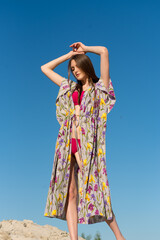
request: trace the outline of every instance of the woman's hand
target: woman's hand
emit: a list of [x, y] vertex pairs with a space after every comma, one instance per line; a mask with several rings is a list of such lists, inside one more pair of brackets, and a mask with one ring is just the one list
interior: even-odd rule
[[82, 51], [80, 52], [74, 51], [73, 50], [68, 53], [68, 58], [70, 58], [74, 55], [81, 54], [86, 54]]
[[81, 42], [77, 42], [70, 45], [71, 48], [72, 46], [73, 51], [75, 51], [77, 53], [81, 53], [85, 54], [87, 51], [87, 46], [86, 46], [82, 43]]

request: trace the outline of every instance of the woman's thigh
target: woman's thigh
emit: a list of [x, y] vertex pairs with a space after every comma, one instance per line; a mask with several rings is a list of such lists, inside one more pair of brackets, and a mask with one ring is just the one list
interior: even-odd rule
[[74, 166], [76, 161], [75, 156], [76, 155], [71, 154], [71, 158], [70, 171], [69, 184], [68, 188], [67, 199], [65, 209], [66, 210], [68, 203], [69, 200], [76, 199], [77, 193], [77, 188], [75, 178]]
[[71, 198], [73, 198], [77, 193], [76, 183], [75, 178], [75, 170], [74, 166], [76, 162], [75, 155], [72, 155], [71, 153], [71, 158], [70, 173], [69, 186], [68, 190], [69, 189], [68, 191], [70, 199]]

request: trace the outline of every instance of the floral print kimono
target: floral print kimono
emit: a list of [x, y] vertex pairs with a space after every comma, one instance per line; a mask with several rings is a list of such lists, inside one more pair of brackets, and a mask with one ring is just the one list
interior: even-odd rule
[[[116, 101], [115, 95], [111, 79], [109, 79], [109, 86], [107, 90], [101, 78], [93, 86], [89, 86], [84, 93], [80, 106], [79, 120], [80, 130], [80, 138], [81, 148], [78, 149], [82, 162], [82, 172], [77, 163], [74, 165], [75, 169], [75, 177], [78, 195], [77, 198], [77, 203], [78, 223], [85, 224], [91, 224], [101, 222], [107, 219], [109, 220], [113, 218], [109, 183], [106, 168], [106, 145], [105, 140], [107, 115], [113, 107]], [[69, 183], [71, 156], [71, 143], [72, 123], [75, 116], [75, 108], [71, 92], [75, 88], [76, 82], [63, 78], [56, 101], [56, 116], [60, 126], [58, 135], [55, 146], [55, 152], [53, 165], [47, 199], [44, 216], [52, 218], [58, 218], [66, 221], [66, 214], [64, 210], [68, 191]]]

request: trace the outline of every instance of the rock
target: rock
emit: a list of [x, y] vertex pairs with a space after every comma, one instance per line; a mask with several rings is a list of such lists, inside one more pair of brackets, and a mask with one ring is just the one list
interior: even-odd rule
[[0, 240], [12, 240], [8, 233], [5, 232], [0, 230]]
[[[47, 225], [42, 226], [35, 223], [31, 220], [28, 220], [24, 219], [23, 221], [11, 220], [4, 220], [1, 222], [0, 223], [0, 240], [61, 240], [70, 240], [69, 232], [68, 234], [66, 231], [59, 230], [58, 228], [47, 224]], [[81, 237], [79, 237], [79, 240], [85, 240]]]

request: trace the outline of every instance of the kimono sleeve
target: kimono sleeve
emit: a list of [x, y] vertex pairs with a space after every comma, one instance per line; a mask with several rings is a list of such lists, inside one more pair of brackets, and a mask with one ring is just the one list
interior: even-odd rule
[[68, 79], [64, 78], [63, 78], [56, 100], [56, 117], [60, 125], [62, 125], [66, 119], [66, 118], [69, 114], [70, 100], [70, 94], [71, 90], [70, 85], [73, 81], [71, 80], [70, 79], [68, 83]]
[[69, 84], [68, 79], [64, 78], [63, 79], [60, 86], [58, 94], [56, 99], [56, 103], [61, 99], [59, 98], [68, 92], [70, 88]]
[[106, 88], [102, 79], [100, 78], [98, 82], [96, 83], [96, 87], [98, 91], [97, 90], [100, 99], [103, 104], [103, 101], [106, 105], [106, 109], [107, 113], [109, 113], [113, 107], [116, 101], [115, 93], [114, 90], [113, 85], [110, 77], [109, 81], [109, 85], [108, 88]]

